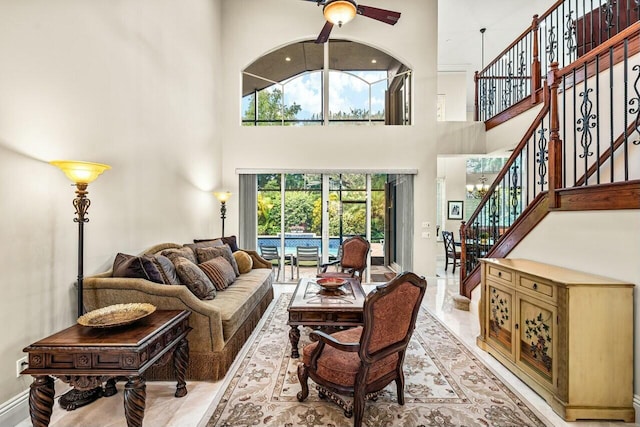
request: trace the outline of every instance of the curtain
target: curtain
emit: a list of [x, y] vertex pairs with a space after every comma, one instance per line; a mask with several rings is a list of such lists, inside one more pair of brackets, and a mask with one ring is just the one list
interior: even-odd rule
[[256, 250], [257, 234], [257, 176], [254, 174], [239, 174], [239, 216], [240, 220], [239, 229], [239, 247], [245, 249], [252, 250]]
[[394, 234], [395, 242], [392, 242], [396, 248], [395, 253], [395, 260], [391, 260], [400, 266], [402, 271], [412, 271], [413, 267], [414, 206], [414, 179], [413, 175], [405, 174], [400, 175], [389, 175], [389, 180], [395, 194], [393, 201], [395, 213], [394, 218]]

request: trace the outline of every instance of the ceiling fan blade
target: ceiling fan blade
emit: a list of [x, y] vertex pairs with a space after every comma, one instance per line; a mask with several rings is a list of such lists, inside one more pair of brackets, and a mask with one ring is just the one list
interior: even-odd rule
[[391, 25], [395, 25], [399, 19], [402, 13], [363, 5], [357, 5], [357, 13], [364, 16], [386, 23]]
[[327, 42], [329, 38], [329, 36], [333, 27], [333, 25], [331, 22], [327, 21], [321, 31], [318, 37], [315, 42], [317, 44], [322, 44]]

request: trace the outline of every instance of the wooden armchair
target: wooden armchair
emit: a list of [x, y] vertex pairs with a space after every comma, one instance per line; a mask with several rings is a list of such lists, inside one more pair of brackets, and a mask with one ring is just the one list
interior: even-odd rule
[[357, 278], [361, 283], [363, 274], [367, 266], [367, 258], [370, 248], [370, 243], [365, 239], [360, 236], [354, 236], [345, 240], [342, 245], [342, 251], [339, 263], [340, 267], [340, 272], [327, 272], [327, 267], [336, 263], [322, 264], [322, 272], [316, 277], [322, 277]]
[[[303, 347], [303, 363], [298, 365], [298, 378], [302, 389], [296, 396], [301, 403], [308, 397], [309, 391], [307, 382], [309, 377], [316, 382], [320, 397], [329, 396], [330, 400], [340, 405], [347, 417], [354, 416], [354, 427], [360, 427], [362, 424], [366, 399], [374, 396], [392, 382], [396, 383], [398, 403], [404, 405], [404, 382], [403, 365], [406, 349], [414, 329], [418, 313], [427, 285], [426, 281], [413, 273], [403, 273], [384, 285], [379, 286], [367, 296], [364, 305], [364, 326], [338, 332], [331, 335], [318, 331], [311, 332], [311, 337], [318, 341]], [[353, 404], [349, 404], [336, 394], [353, 395]]]

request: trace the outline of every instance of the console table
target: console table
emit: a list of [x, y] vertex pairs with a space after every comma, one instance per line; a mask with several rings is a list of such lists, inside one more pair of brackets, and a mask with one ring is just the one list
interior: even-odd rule
[[29, 398], [30, 415], [33, 426], [40, 427], [49, 426], [54, 400], [54, 376], [80, 390], [86, 390], [101, 386], [105, 382], [105, 396], [116, 394], [115, 384], [118, 379], [127, 379], [124, 394], [125, 415], [128, 427], [141, 427], [144, 415], [146, 390], [143, 374], [151, 365], [167, 363], [172, 355], [177, 380], [176, 397], [184, 397], [187, 393], [185, 375], [188, 364], [188, 344], [186, 337], [191, 329], [188, 324], [189, 311], [171, 310], [159, 310], [130, 325], [114, 328], [89, 328], [77, 324], [28, 346], [23, 351], [28, 353], [29, 367], [21, 373], [34, 376]]
[[492, 355], [545, 399], [555, 412], [568, 421], [580, 419], [619, 419], [632, 423], [634, 419], [633, 396], [633, 284], [523, 259], [481, 259], [480, 335], [476, 344]]

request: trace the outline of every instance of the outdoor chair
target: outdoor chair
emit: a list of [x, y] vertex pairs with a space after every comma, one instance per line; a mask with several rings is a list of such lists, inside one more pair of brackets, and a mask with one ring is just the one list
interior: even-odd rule
[[[338, 332], [330, 335], [320, 331], [311, 332], [310, 337], [314, 342], [305, 346], [302, 352], [302, 363], [298, 364], [297, 372], [301, 390], [297, 395], [298, 401], [303, 402], [309, 395], [308, 380], [309, 376], [315, 383], [320, 397], [327, 397], [342, 408], [347, 417], [354, 416], [354, 427], [360, 427], [362, 423], [366, 399], [373, 399], [389, 384], [395, 380], [398, 403], [404, 405], [404, 381], [403, 365], [406, 350], [415, 326], [417, 316], [427, 285], [426, 281], [413, 273], [405, 272], [387, 283], [376, 287], [365, 299], [363, 311], [363, 326]], [[353, 395], [353, 404], [348, 403], [338, 395]]]
[[316, 274], [320, 273], [320, 263], [319, 248], [316, 246], [298, 246], [296, 249], [296, 257], [295, 261], [296, 269], [296, 276], [298, 280], [300, 277], [300, 267], [316, 267]]
[[[260, 245], [260, 253], [262, 257], [266, 260], [271, 262], [272, 266], [277, 266], [276, 282], [278, 281], [280, 276], [281, 264], [281, 260], [279, 252], [277, 246]], [[291, 257], [288, 257], [285, 255], [284, 265], [291, 265], [291, 276], [293, 280], [293, 264], [291, 261]], [[285, 280], [284, 273], [283, 275], [283, 280]]]
[[442, 231], [443, 242], [445, 250], [445, 271], [447, 271], [449, 260], [451, 257], [453, 266], [452, 273], [456, 273], [455, 272], [456, 265], [460, 265], [460, 259], [461, 255], [459, 247], [455, 244], [454, 237], [453, 233], [448, 231]]
[[370, 243], [365, 239], [359, 236], [354, 236], [345, 240], [342, 245], [342, 254], [339, 261], [340, 267], [340, 272], [327, 272], [327, 268], [332, 263], [322, 264], [322, 270], [318, 277], [345, 278], [355, 278], [362, 283], [362, 277], [367, 266], [367, 258], [370, 248]]

